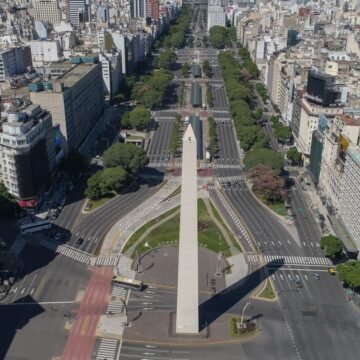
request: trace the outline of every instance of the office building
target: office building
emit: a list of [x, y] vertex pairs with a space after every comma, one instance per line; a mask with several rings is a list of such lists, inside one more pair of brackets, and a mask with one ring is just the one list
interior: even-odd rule
[[31, 48], [31, 52], [32, 60], [35, 66], [43, 66], [44, 63], [55, 62], [62, 60], [62, 53], [60, 44], [60, 40], [45, 41], [38, 40], [34, 40], [29, 43]]
[[4, 81], [9, 80], [16, 75], [20, 75], [26, 72], [32, 68], [31, 50], [29, 46], [20, 46], [6, 49], [0, 51], [0, 81]]
[[53, 25], [55, 24], [59, 24], [61, 21], [61, 10], [59, 6], [58, 0], [33, 0], [34, 14], [34, 20], [37, 21], [45, 21]]
[[207, 29], [208, 33], [212, 27], [215, 26], [221, 26], [225, 27], [226, 23], [225, 18], [225, 12], [224, 8], [221, 3], [221, 0], [209, 0], [208, 8]]
[[86, 22], [89, 22], [91, 18], [91, 11], [90, 7], [91, 5], [91, 1], [89, 0], [68, 0], [67, 5], [68, 19], [74, 26], [78, 26], [82, 25]]
[[2, 130], [0, 133], [0, 181], [4, 183], [10, 194], [19, 199], [25, 200], [35, 198], [48, 187], [56, 166], [55, 158], [54, 135], [52, 125], [52, 118], [49, 112], [45, 111], [38, 105], [30, 105], [23, 110], [18, 112], [8, 112], [6, 116], [6, 120], [2, 125]]
[[130, 0], [130, 12], [131, 18], [144, 18], [147, 16], [146, 13], [146, 0]]
[[81, 59], [76, 57], [73, 61], [78, 63], [69, 70], [64, 72], [55, 80], [48, 83], [29, 84], [30, 97], [33, 102], [39, 104], [52, 113], [54, 125], [58, 124], [62, 136], [66, 139], [67, 143], [68, 149], [78, 148], [94, 125], [102, 114], [104, 95], [104, 91], [100, 64], [94, 63], [94, 59], [87, 58]]

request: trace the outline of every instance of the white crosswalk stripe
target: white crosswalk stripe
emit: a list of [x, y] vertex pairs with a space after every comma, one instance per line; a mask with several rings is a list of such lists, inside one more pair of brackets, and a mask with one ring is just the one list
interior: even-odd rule
[[213, 168], [223, 168], [242, 169], [242, 165], [238, 164], [215, 164], [214, 163]]
[[244, 175], [239, 175], [237, 176], [220, 177], [219, 176], [219, 180], [221, 183], [225, 182], [229, 182], [242, 181], [246, 178], [245, 177]]
[[115, 314], [122, 313], [124, 310], [124, 305], [123, 301], [125, 301], [127, 297], [128, 293], [129, 290], [125, 288], [118, 286], [113, 286], [111, 294], [111, 298], [107, 306], [106, 313], [107, 314]]
[[95, 266], [113, 266], [117, 265], [118, 261], [119, 261], [119, 257], [117, 256], [100, 256], [96, 259]]
[[96, 360], [113, 360], [115, 359], [118, 346], [118, 340], [114, 339], [104, 338], [102, 338], [100, 344], [98, 351], [97, 350]]
[[17, 256], [18, 256], [23, 249], [26, 243], [26, 241], [24, 238], [20, 237], [18, 237], [14, 242], [9, 250], [9, 253], [14, 255]]
[[62, 244], [50, 239], [44, 238], [42, 238], [38, 244], [42, 246], [58, 253], [73, 259], [77, 261], [85, 264], [89, 264], [90, 260], [90, 254], [69, 246], [69, 245]]
[[313, 257], [291, 256], [283, 256], [269, 255], [265, 255], [264, 257], [265, 263], [269, 264], [269, 263], [273, 264], [292, 265], [312, 265], [317, 266], [315, 265], [326, 266], [332, 266], [333, 264], [331, 260], [327, 258], [323, 257]]

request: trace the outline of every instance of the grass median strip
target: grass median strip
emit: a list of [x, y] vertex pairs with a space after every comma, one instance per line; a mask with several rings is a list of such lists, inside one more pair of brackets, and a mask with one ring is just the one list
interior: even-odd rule
[[267, 283], [265, 287], [257, 297], [260, 298], [271, 300], [275, 299], [275, 294], [271, 283], [270, 280], [267, 280]]

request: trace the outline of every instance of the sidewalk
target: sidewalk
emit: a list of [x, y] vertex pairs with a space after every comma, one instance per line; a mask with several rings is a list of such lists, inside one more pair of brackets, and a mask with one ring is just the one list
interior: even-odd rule
[[227, 258], [227, 261], [231, 267], [231, 273], [229, 274], [225, 274], [225, 279], [227, 288], [241, 280], [247, 276], [248, 272], [248, 264], [246, 263], [245, 256], [245, 255], [241, 253]]

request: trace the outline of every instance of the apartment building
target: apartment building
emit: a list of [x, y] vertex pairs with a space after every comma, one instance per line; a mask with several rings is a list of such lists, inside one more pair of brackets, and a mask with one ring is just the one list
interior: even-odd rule
[[50, 113], [44, 110], [38, 105], [31, 105], [18, 112], [8, 112], [2, 126], [2, 130], [0, 133], [0, 181], [4, 183], [10, 194], [19, 199], [25, 200], [34, 198], [46, 189], [49, 185], [56, 166], [55, 157], [54, 137], [52, 125], [52, 118]]
[[0, 81], [4, 81], [9, 80], [16, 75], [20, 75], [26, 72], [32, 68], [31, 50], [29, 46], [19, 46], [5, 49], [0, 51]]
[[34, 20], [37, 21], [45, 21], [53, 25], [55, 24], [59, 24], [61, 21], [61, 9], [60, 9], [58, 0], [33, 0], [34, 14]]
[[89, 63], [79, 63], [61, 75], [55, 80], [47, 83], [29, 84], [31, 102], [37, 103], [52, 113], [54, 125], [58, 124], [62, 135], [66, 140], [69, 149], [78, 148], [101, 115], [103, 109], [104, 91], [101, 70], [99, 63], [93, 63], [94, 59], [89, 59]]

